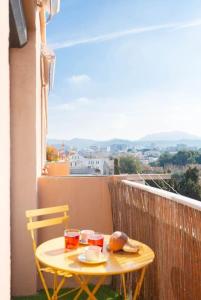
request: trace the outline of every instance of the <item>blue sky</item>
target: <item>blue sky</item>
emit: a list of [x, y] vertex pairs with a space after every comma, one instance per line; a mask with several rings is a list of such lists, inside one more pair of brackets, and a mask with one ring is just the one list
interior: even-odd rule
[[100, 140], [114, 138], [137, 139], [147, 134], [164, 131], [185, 131], [201, 137], [201, 0], [171, 0], [165, 1], [157, 0], [62, 0], [60, 13], [47, 25], [47, 39], [50, 46], [56, 53], [56, 68], [54, 88], [49, 97], [49, 125], [48, 134], [49, 138], [68, 139], [76, 137], [89, 138]]

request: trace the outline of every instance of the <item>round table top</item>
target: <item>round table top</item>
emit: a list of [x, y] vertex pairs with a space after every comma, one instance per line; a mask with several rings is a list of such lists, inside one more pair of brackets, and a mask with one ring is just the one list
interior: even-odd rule
[[41, 263], [45, 265], [57, 269], [55, 270], [67, 271], [73, 274], [98, 275], [112, 275], [126, 273], [138, 270], [149, 264], [153, 261], [154, 257], [154, 252], [146, 245], [137, 241], [135, 242], [141, 246], [138, 253], [127, 253], [123, 252], [115, 253], [108, 252], [106, 248], [110, 235], [104, 235], [104, 247], [103, 252], [108, 258], [106, 262], [99, 264], [89, 264], [83, 263], [78, 260], [78, 255], [84, 252], [84, 247], [87, 246], [80, 245], [77, 249], [73, 250], [66, 250], [64, 246], [64, 237], [55, 238], [47, 241], [38, 246], [36, 252], [36, 256]]

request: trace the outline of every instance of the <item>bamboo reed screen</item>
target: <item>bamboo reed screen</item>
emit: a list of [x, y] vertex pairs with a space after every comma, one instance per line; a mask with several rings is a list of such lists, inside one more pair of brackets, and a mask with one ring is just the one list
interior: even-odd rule
[[[154, 262], [148, 266], [140, 297], [140, 299], [147, 300], [201, 300], [201, 211], [195, 209], [160, 196], [136, 187], [130, 186], [123, 182], [115, 182], [109, 185], [111, 195], [113, 220], [114, 231], [119, 230], [126, 232], [132, 239], [138, 240], [150, 246], [154, 251], [156, 256]], [[134, 286], [136, 279], [136, 274], [129, 274], [127, 277], [127, 286], [129, 291]], [[118, 279], [113, 281], [117, 288], [119, 285]]]

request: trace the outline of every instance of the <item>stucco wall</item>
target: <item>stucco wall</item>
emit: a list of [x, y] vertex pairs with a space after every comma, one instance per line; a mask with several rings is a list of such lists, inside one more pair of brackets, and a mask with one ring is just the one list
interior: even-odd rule
[[25, 211], [31, 207], [37, 208], [38, 199], [37, 198], [37, 178], [41, 170], [41, 114], [40, 59], [40, 37], [39, 30], [40, 30], [38, 13], [35, 12], [36, 19], [35, 20], [37, 30], [31, 29], [28, 34], [28, 43], [24, 48], [18, 49], [11, 49], [10, 55], [11, 103], [11, 144], [12, 142], [11, 157], [12, 161], [11, 168], [11, 221], [12, 233], [11, 237], [12, 249], [12, 295], [23, 295], [34, 294], [36, 290], [36, 272], [30, 235], [27, 231], [26, 226]]
[[0, 164], [1, 168], [0, 179], [0, 210], [1, 214], [0, 221], [0, 235], [1, 239], [0, 254], [0, 286], [1, 294], [0, 298], [6, 300], [10, 300], [10, 122], [9, 118], [10, 114], [9, 83], [9, 73], [8, 50], [9, 23], [8, 6], [8, 1], [6, 0], [1, 7], [0, 12], [0, 143], [1, 147]]
[[[112, 233], [112, 218], [110, 197], [108, 188], [108, 184], [112, 179], [112, 177], [75, 177], [71, 176], [67, 177], [44, 177], [39, 178], [39, 208], [68, 204], [69, 206], [69, 226], [79, 228], [93, 229], [100, 232], [107, 233]], [[58, 236], [63, 234], [63, 227], [54, 228], [49, 228], [45, 229], [39, 234], [40, 242], [48, 239], [54, 236]]]
[[48, 174], [48, 176], [68, 176], [70, 173], [70, 165], [69, 161], [65, 161], [67, 162], [55, 162], [47, 163], [46, 166]]

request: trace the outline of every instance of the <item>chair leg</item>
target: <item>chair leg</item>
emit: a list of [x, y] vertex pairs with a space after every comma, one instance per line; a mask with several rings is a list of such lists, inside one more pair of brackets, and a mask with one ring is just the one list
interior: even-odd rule
[[57, 294], [57, 275], [55, 272], [53, 280], [53, 293], [52, 300], [57, 300], [58, 299]]
[[51, 300], [51, 297], [45, 281], [45, 279], [40, 268], [40, 265], [37, 259], [36, 260], [36, 264], [37, 268], [41, 281], [46, 293], [48, 300]]

